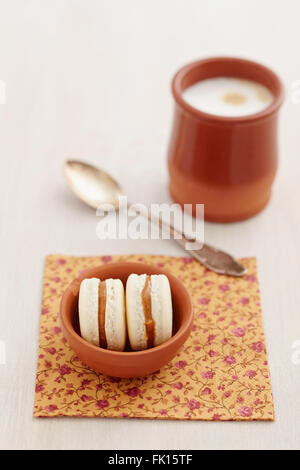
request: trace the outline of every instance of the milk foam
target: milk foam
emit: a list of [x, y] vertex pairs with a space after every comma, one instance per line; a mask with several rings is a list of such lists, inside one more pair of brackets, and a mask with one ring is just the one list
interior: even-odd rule
[[248, 80], [228, 77], [216, 77], [214, 78], [206, 79], [198, 82], [184, 90], [182, 94], [183, 99], [190, 105], [199, 110], [210, 114], [222, 116], [233, 117], [249, 115], [262, 111], [272, 103], [274, 96], [268, 88], [256, 82]]

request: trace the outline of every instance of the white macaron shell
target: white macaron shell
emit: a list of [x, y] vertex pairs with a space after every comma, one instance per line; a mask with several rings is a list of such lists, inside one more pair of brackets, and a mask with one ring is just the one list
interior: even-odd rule
[[81, 336], [87, 341], [95, 345], [99, 346], [99, 337], [98, 314], [98, 293], [100, 280], [97, 278], [88, 278], [90, 279], [85, 279], [81, 282], [79, 294], [79, 301], [78, 305], [79, 309], [79, 319]]
[[126, 326], [125, 309], [124, 288], [122, 282], [118, 279], [106, 279], [106, 299], [105, 322], [105, 332], [108, 350], [124, 351], [126, 340]]
[[155, 326], [154, 347], [168, 340], [172, 335], [173, 319], [172, 302], [170, 286], [168, 278], [164, 275], [151, 275], [151, 311]]
[[126, 286], [126, 302], [128, 334], [131, 347], [134, 350], [143, 350], [147, 348], [147, 341], [145, 323], [145, 316], [142, 301], [142, 292], [144, 288], [147, 275], [131, 274], [128, 278]]

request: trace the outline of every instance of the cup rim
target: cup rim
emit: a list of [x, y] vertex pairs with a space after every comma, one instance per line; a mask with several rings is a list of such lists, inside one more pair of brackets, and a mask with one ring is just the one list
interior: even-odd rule
[[[180, 279], [179, 279], [170, 273], [168, 271], [147, 263], [131, 262], [121, 261], [123, 262], [115, 262], [104, 265], [95, 266], [86, 270], [79, 276], [73, 280], [64, 292], [61, 299], [60, 308], [60, 320], [63, 327], [68, 333], [77, 343], [81, 343], [86, 349], [89, 349], [96, 354], [102, 353], [104, 356], [125, 357], [138, 357], [142, 358], [150, 354], [159, 353], [164, 350], [169, 348], [172, 344], [178, 342], [187, 332], [191, 326], [193, 319], [194, 308], [190, 294]], [[70, 293], [72, 296], [74, 287], [78, 289], [78, 284], [87, 277], [93, 276], [100, 268], [105, 269], [108, 265], [114, 267], [131, 267], [144, 265], [155, 269], [155, 271], [166, 275], [178, 284], [182, 286], [189, 304], [189, 315], [186, 321], [182, 323], [182, 324], [178, 330], [170, 339], [159, 345], [152, 348], [140, 351], [116, 351], [105, 349], [90, 343], [83, 339], [75, 330], [66, 314], [66, 304]]]
[[[183, 66], [177, 71], [172, 80], [171, 87], [172, 93], [176, 103], [184, 110], [198, 119], [226, 124], [227, 123], [251, 123], [265, 118], [276, 112], [282, 104], [284, 99], [284, 87], [282, 81], [276, 73], [268, 67], [258, 62], [238, 57], [220, 56], [215, 57], [210, 57], [194, 61]], [[187, 103], [182, 96], [182, 81], [191, 71], [210, 63], [210, 64], [215, 62], [223, 62], [247, 65], [248, 67], [257, 68], [266, 75], [270, 77], [275, 85], [274, 99], [270, 105], [261, 111], [251, 114], [243, 116], [221, 116], [208, 113], [201, 111]]]

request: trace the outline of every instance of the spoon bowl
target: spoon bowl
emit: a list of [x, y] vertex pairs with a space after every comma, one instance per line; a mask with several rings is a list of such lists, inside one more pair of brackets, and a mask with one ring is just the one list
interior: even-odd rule
[[67, 160], [64, 165], [64, 173], [68, 184], [74, 193], [84, 202], [92, 208], [96, 209], [103, 204], [110, 204], [117, 208], [119, 197], [124, 195], [124, 194], [118, 182], [107, 173], [87, 163], [75, 160]]

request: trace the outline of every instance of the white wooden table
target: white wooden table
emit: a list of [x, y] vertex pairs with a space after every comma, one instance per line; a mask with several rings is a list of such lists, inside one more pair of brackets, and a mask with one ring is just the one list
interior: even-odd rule
[[[300, 366], [291, 361], [293, 341], [300, 340], [300, 300], [299, 277], [300, 255], [300, 185], [299, 134], [300, 106], [292, 103], [290, 92], [294, 81], [300, 78], [299, 31], [300, 6], [298, 1], [253, 0], [249, 1], [145, 0], [0, 0], [0, 79], [6, 82], [7, 103], [0, 106], [1, 272], [0, 295], [1, 339], [6, 345], [6, 364], [0, 366], [0, 447], [24, 449], [86, 449], [139, 449], [298, 448], [300, 443]], [[217, 54], [245, 56], [268, 64], [280, 74], [289, 92], [280, 118], [281, 163], [271, 203], [260, 215], [246, 222], [228, 225], [206, 224], [205, 231], [206, 240], [239, 256], [257, 256], [265, 325], [276, 411], [276, 423], [230, 423], [87, 419], [32, 419], [38, 341], [43, 261], [46, 253], [61, 253], [77, 255], [132, 253], [157, 253], [180, 255], [181, 250], [169, 241], [99, 241], [95, 233], [97, 218], [94, 212], [86, 208], [66, 189], [62, 175], [62, 163], [65, 158], [83, 158], [101, 166], [120, 179], [131, 200], [145, 203], [170, 201], [167, 189], [166, 152], [173, 107], [169, 84], [173, 74], [180, 65], [197, 58]]]

